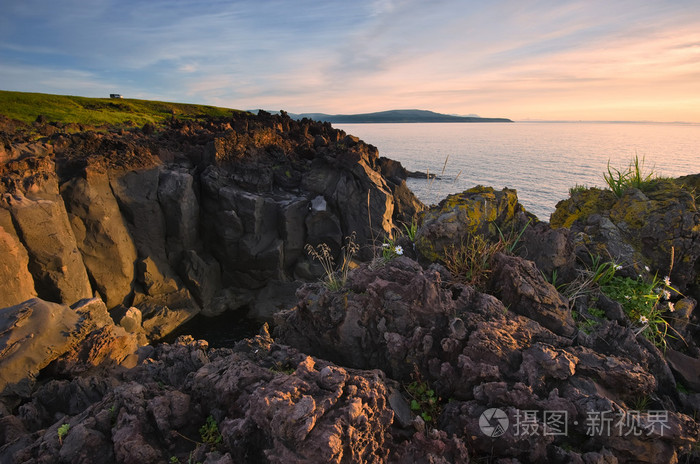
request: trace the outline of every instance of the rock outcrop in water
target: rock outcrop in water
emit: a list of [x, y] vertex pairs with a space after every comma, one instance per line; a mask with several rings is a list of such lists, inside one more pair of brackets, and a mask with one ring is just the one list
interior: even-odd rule
[[[165, 127], [107, 135], [88, 132], [68, 135], [41, 127], [51, 138], [20, 142], [17, 136], [4, 138], [3, 206], [0, 210], [0, 274], [8, 282], [0, 324], [0, 462], [144, 462], [301, 462], [562, 463], [693, 462], [698, 456], [700, 334], [696, 303], [700, 266], [697, 251], [700, 218], [692, 188], [698, 177], [660, 183], [651, 191], [627, 191], [620, 200], [596, 189], [578, 193], [560, 204], [549, 225], [524, 211], [514, 191], [479, 187], [449, 197], [424, 214], [414, 237], [393, 237], [405, 250], [403, 257], [368, 246], [342, 288], [328, 289], [302, 251], [305, 243], [326, 243], [337, 252], [344, 236], [355, 230], [363, 244], [377, 228], [389, 237], [392, 224], [410, 220], [421, 207], [402, 182], [401, 169], [358, 140], [324, 125], [262, 114], [223, 121], [172, 123]], [[275, 314], [274, 339], [267, 330], [230, 348], [209, 349], [207, 342], [183, 336], [173, 343], [145, 343], [160, 337], [200, 310], [209, 314], [266, 299], [273, 302], [277, 279], [312, 278], [295, 292], [296, 305]], [[599, 267], [631, 288], [667, 272], [669, 250], [673, 250], [672, 292], [661, 283], [646, 324], [623, 296], [619, 302], [590, 267], [613, 260], [624, 268]], [[667, 329], [663, 339], [651, 327]]]

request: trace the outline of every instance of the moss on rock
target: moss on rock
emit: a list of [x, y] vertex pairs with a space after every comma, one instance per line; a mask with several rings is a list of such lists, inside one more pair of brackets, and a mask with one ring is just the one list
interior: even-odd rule
[[697, 208], [697, 194], [696, 185], [700, 183], [700, 176], [688, 176], [680, 179], [656, 179], [645, 187], [644, 191], [630, 187], [618, 198], [610, 191], [595, 188], [573, 192], [570, 199], [559, 202], [551, 218], [551, 226], [568, 228], [576, 234], [578, 245], [595, 255], [614, 260], [627, 267], [636, 276], [646, 264], [655, 272], [666, 276], [672, 268], [671, 279], [682, 291], [699, 282], [696, 264], [700, 256], [700, 214]]
[[576, 221], [580, 221], [584, 222], [590, 215], [611, 209], [616, 199], [615, 195], [610, 190], [603, 190], [596, 188], [592, 188], [584, 190], [580, 190], [573, 193], [569, 199], [563, 200], [558, 203], [554, 212], [551, 216], [550, 225], [554, 228], [570, 228]]
[[416, 249], [422, 257], [431, 262], [440, 261], [444, 256], [444, 251], [448, 246], [458, 243], [465, 236], [478, 234], [498, 240], [500, 231], [521, 230], [529, 220], [537, 219], [528, 213], [518, 201], [517, 192], [513, 189], [505, 188], [498, 192], [491, 187], [477, 186], [463, 192], [448, 196], [437, 205], [424, 213], [421, 226], [416, 236]]

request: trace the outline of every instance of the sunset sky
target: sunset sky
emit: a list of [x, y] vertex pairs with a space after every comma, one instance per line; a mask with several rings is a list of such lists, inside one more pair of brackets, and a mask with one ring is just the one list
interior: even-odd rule
[[70, 0], [3, 0], [0, 17], [0, 89], [100, 97], [119, 92], [126, 97], [207, 104], [243, 109], [284, 109], [290, 112], [358, 113], [415, 107], [450, 114], [549, 120], [639, 120], [700, 122], [700, 3], [696, 0], [651, 1], [603, 0], [562, 1], [398, 0], [313, 1], [309, 0], [180, 1]]

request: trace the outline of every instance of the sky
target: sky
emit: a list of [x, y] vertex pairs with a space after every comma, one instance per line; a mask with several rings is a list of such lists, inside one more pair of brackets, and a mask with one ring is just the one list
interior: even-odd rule
[[0, 89], [98, 97], [116, 93], [131, 98], [205, 104], [241, 109], [258, 109], [345, 114], [416, 108], [451, 114], [505, 117], [517, 120], [612, 120], [700, 122], [700, 2], [696, 0], [588, 0], [576, 1], [554, 0], [323, 0], [2, 0], [0, 19]]

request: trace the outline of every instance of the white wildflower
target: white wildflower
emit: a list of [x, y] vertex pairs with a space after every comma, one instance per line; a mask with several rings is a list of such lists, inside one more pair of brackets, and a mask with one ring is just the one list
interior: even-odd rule
[[615, 265], [614, 267], [615, 271], [621, 270], [623, 267], [620, 265]]
[[670, 312], [674, 312], [675, 311], [675, 307], [674, 303], [673, 303], [669, 301], [668, 303], [669, 309]]
[[403, 255], [403, 250], [402, 246], [399, 245], [394, 248], [394, 252], [398, 255]]
[[384, 248], [388, 248], [390, 245], [387, 243], [383, 243], [382, 246]]
[[647, 324], [648, 322], [648, 318], [644, 316], [640, 316], [639, 321], [639, 322], [643, 324]]
[[670, 277], [668, 276], [667, 275], [664, 279], [664, 282], [667, 287], [670, 287], [671, 285]]
[[668, 290], [664, 290], [663, 293], [663, 297], [665, 300], [669, 300], [671, 298], [671, 294]]
[[645, 265], [644, 267], [647, 272], [650, 272], [650, 270], [649, 266]]

